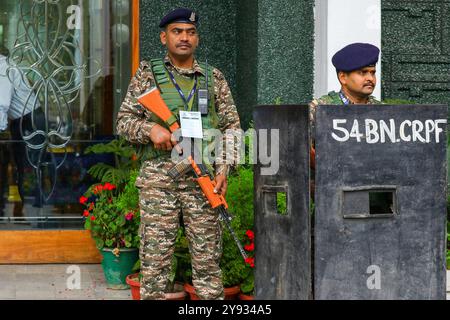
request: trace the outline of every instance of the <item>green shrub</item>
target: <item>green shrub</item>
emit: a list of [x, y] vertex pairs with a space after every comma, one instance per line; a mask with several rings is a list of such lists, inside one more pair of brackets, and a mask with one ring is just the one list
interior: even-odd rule
[[[231, 224], [242, 245], [245, 245], [248, 240], [245, 234], [248, 230], [253, 230], [254, 219], [253, 208], [253, 172], [252, 168], [246, 167], [239, 167], [235, 173], [229, 176], [228, 181], [227, 202], [229, 206], [229, 211], [233, 218]], [[223, 253], [220, 266], [221, 265], [223, 281], [225, 288], [239, 284], [244, 284], [244, 288], [249, 287], [253, 288], [253, 270], [250, 266], [246, 264], [239, 251], [233, 238], [226, 227], [224, 227], [223, 238]], [[253, 252], [247, 252], [251, 255]]]

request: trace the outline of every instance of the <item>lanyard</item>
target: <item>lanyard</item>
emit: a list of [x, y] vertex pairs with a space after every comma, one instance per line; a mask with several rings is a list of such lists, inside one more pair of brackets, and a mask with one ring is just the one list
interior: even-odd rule
[[168, 70], [169, 75], [174, 85], [183, 101], [185, 105], [185, 111], [189, 110], [193, 107], [188, 107], [189, 103], [192, 99], [195, 94], [197, 85], [197, 77], [195, 74], [195, 82], [193, 87], [187, 99], [186, 98], [183, 92], [176, 81], [174, 75]]
[[339, 93], [339, 94], [341, 101], [345, 104], [343, 105], [348, 105], [350, 104], [350, 100], [347, 98], [345, 96], [342, 92], [341, 90]]

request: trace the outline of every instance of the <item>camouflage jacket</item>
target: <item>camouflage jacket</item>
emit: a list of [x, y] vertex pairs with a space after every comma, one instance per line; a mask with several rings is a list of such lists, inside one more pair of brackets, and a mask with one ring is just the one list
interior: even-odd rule
[[[345, 105], [340, 96], [339, 93], [340, 92], [332, 91], [327, 94], [317, 99], [312, 100], [309, 104], [309, 114], [311, 134], [314, 139], [315, 127], [315, 117], [318, 104], [319, 105]], [[381, 104], [381, 102], [377, 100], [371, 95], [368, 100], [367, 104]]]
[[[137, 144], [152, 144], [150, 137], [150, 131], [156, 123], [150, 120], [151, 112], [146, 109], [137, 102], [136, 98], [147, 90], [155, 85], [155, 83], [149, 62], [143, 60], [130, 83], [127, 94], [120, 108], [117, 118], [117, 130], [118, 134], [123, 136], [132, 143]], [[238, 113], [228, 84], [223, 74], [217, 69], [213, 67], [215, 104], [216, 110], [219, 120], [218, 128], [224, 135], [224, 140], [234, 139], [225, 135], [225, 130], [230, 129], [239, 130], [241, 127]], [[142, 166], [136, 185], [141, 186], [146, 185], [145, 180], [152, 179], [152, 185], [163, 187], [175, 186], [167, 175], [167, 169], [174, 165], [168, 157], [161, 157], [156, 159], [145, 161]], [[169, 71], [187, 77], [193, 77], [198, 72], [203, 73], [204, 71], [195, 59], [192, 69], [183, 69], [175, 67], [170, 60], [169, 56], [165, 55], [164, 61]], [[227, 174], [229, 166], [216, 157], [215, 174], [223, 173]], [[236, 156], [238, 151], [236, 146], [234, 150]], [[225, 160], [225, 154], [221, 155]]]

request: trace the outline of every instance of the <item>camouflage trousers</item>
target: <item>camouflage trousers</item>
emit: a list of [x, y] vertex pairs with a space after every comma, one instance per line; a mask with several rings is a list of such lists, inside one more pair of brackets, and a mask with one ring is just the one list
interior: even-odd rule
[[199, 187], [169, 188], [148, 187], [148, 185], [140, 190], [141, 223], [140, 228], [141, 243], [140, 248], [141, 272], [142, 276], [140, 293], [142, 300], [153, 299], [165, 299], [164, 293], [171, 270], [172, 257], [174, 253], [180, 215], [182, 214], [187, 238], [189, 242], [189, 250], [191, 255], [193, 284], [200, 299], [224, 299], [221, 269], [219, 265], [222, 252], [222, 232], [218, 214], [208, 204]]

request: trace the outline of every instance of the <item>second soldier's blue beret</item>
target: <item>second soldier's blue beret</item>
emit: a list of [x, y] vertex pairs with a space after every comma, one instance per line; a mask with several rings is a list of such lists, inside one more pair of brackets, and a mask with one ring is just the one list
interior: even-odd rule
[[165, 15], [160, 22], [159, 27], [162, 28], [171, 23], [178, 22], [188, 23], [196, 25], [198, 22], [199, 18], [197, 14], [193, 11], [187, 8], [177, 8]]
[[375, 65], [378, 61], [380, 52], [379, 48], [371, 44], [365, 43], [354, 43], [349, 45], [348, 45], [337, 52], [335, 54], [332, 58], [332, 62], [338, 72], [339, 71], [350, 72], [367, 66], [371, 66]]

